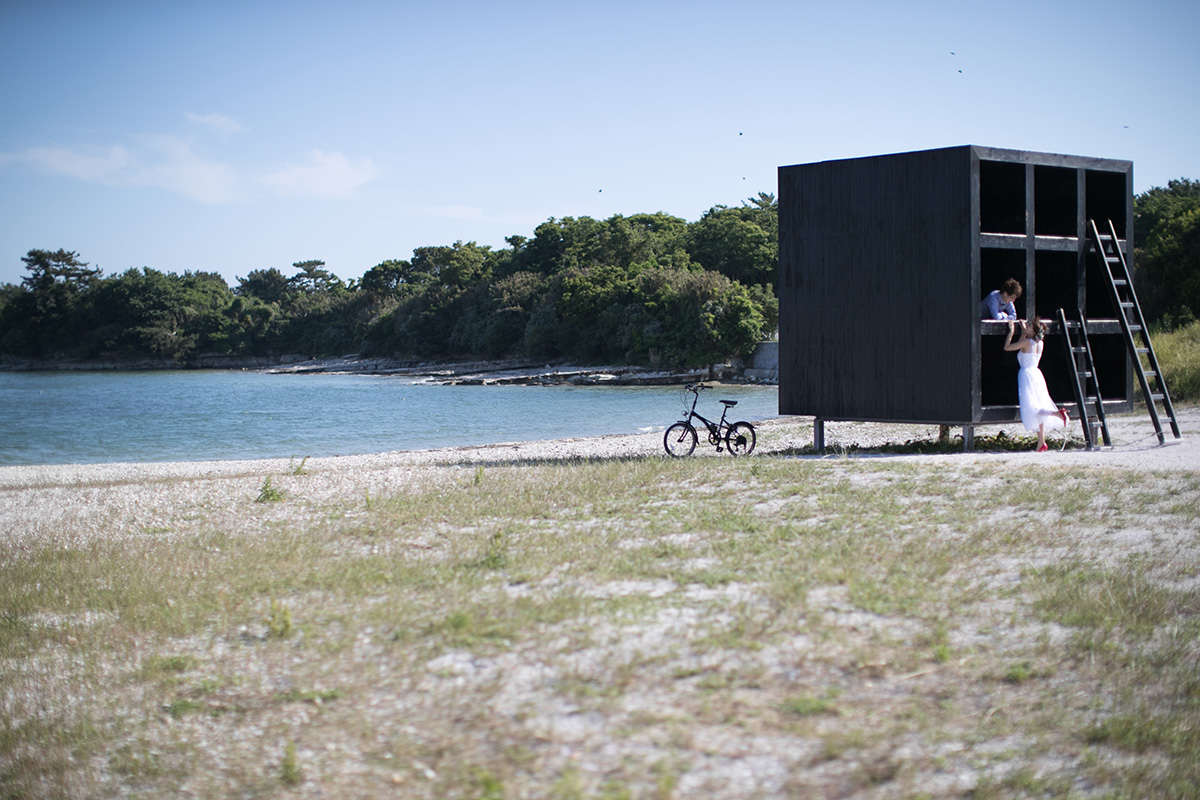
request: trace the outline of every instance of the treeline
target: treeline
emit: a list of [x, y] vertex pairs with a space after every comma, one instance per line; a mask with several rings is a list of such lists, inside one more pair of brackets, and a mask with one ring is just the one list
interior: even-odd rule
[[1161, 329], [1172, 330], [1195, 322], [1200, 311], [1200, 181], [1182, 179], [1169, 181], [1167, 187], [1155, 187], [1135, 198], [1135, 284], [1141, 306], [1148, 322]]
[[778, 308], [774, 287], [777, 264], [777, 204], [774, 195], [761, 194], [738, 207], [715, 206], [693, 223], [662, 213], [615, 216], [602, 221], [587, 217], [552, 219], [538, 226], [531, 237], [511, 236], [500, 250], [470, 242], [417, 248], [408, 260], [387, 260], [367, 270], [359, 280], [342, 281], [319, 260], [297, 262], [291, 276], [274, 267], [252, 271], [231, 288], [219, 274], [204, 272], [165, 273], [145, 266], [106, 277], [71, 251], [32, 250], [23, 258], [29, 274], [19, 285], [0, 285], [0, 354], [33, 358], [154, 357], [186, 364], [202, 353], [261, 356], [284, 354], [390, 356], [425, 360], [455, 357], [565, 359], [586, 362], [698, 367], [746, 354], [777, 326]]
[[[552, 219], [538, 226], [531, 237], [511, 236], [500, 250], [468, 242], [417, 248], [409, 260], [388, 260], [369, 268], [358, 280], [342, 281], [317, 260], [297, 262], [290, 276], [273, 267], [252, 271], [231, 288], [219, 274], [204, 272], [166, 273], [146, 267], [106, 277], [70, 251], [31, 250], [23, 259], [29, 273], [19, 285], [0, 284], [0, 354], [32, 358], [152, 357], [185, 364], [204, 353], [268, 357], [287, 353], [317, 356], [355, 354], [428, 360], [458, 357], [568, 359], [584, 362], [697, 367], [747, 353], [778, 325], [776, 293], [778, 210], [775, 196], [761, 193], [738, 207], [715, 206], [694, 223], [661, 213], [594, 219], [588, 217]], [[1192, 324], [1200, 310], [1200, 182], [1181, 178], [1135, 197], [1135, 280], [1146, 318], [1161, 331]]]

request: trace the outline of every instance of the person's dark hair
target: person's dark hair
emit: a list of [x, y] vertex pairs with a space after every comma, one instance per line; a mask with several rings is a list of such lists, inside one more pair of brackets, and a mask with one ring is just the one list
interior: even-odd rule
[[1030, 321], [1029, 327], [1031, 331], [1031, 338], [1035, 341], [1041, 341], [1044, 337], [1047, 330], [1047, 326], [1046, 323], [1039, 319], [1036, 318]]
[[1020, 283], [1014, 278], [1010, 278], [1005, 281], [1002, 287], [1002, 291], [1006, 294], [1011, 296], [1015, 299], [1020, 297], [1023, 293], [1023, 289]]

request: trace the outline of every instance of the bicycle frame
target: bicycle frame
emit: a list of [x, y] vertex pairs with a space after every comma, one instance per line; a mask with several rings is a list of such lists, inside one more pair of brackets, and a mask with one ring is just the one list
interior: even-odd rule
[[722, 431], [728, 428], [726, 417], [728, 410], [728, 406], [724, 407], [720, 422], [714, 423], [695, 411], [695, 408], [698, 402], [699, 392], [693, 390], [693, 402], [687, 416], [683, 421], [692, 424], [692, 419], [697, 419], [703, 422], [709, 433], [709, 442], [712, 444], [719, 444]]

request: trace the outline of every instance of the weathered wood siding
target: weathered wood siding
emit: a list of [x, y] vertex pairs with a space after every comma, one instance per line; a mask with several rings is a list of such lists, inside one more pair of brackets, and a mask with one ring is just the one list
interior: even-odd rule
[[967, 148], [786, 167], [779, 172], [780, 228], [780, 412], [834, 419], [937, 421], [970, 418], [971, 318], [977, 314], [978, 300], [972, 302], [970, 154]]

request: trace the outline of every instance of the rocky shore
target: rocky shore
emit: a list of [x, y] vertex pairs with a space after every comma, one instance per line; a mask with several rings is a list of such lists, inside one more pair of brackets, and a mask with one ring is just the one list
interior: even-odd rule
[[521, 361], [428, 362], [416, 363], [387, 359], [345, 358], [310, 360], [272, 368], [267, 372], [293, 374], [350, 374], [401, 375], [434, 384], [449, 385], [670, 385], [707, 380], [738, 381], [741, 376], [740, 365], [724, 364], [702, 369], [667, 369], [633, 366], [584, 366], [567, 363], [552, 364]]
[[327, 374], [400, 375], [435, 384], [456, 385], [673, 385], [705, 380], [769, 384], [777, 383], [776, 371], [748, 368], [740, 360], [699, 369], [670, 369], [654, 367], [601, 365], [596, 366], [511, 360], [479, 361], [416, 361], [385, 357], [366, 358], [357, 356], [314, 358], [294, 354], [267, 357], [229, 356], [208, 354], [182, 365], [170, 359], [110, 357], [85, 360], [58, 359], [34, 360], [0, 355], [0, 371], [137, 371], [185, 369], [249, 370], [283, 374]]

